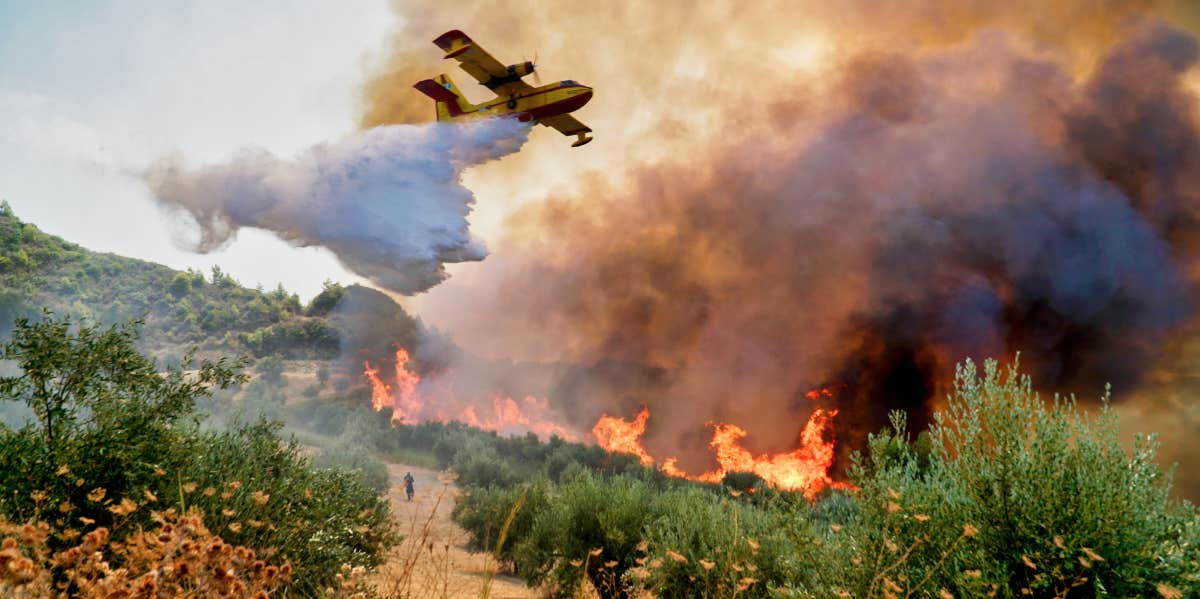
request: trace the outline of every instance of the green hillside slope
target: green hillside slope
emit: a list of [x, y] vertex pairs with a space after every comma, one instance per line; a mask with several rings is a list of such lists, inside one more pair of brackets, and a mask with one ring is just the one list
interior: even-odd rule
[[44, 232], [18, 218], [7, 203], [0, 203], [0, 334], [6, 334], [17, 317], [38, 315], [43, 308], [104, 324], [123, 323], [136, 318], [144, 319], [142, 350], [170, 362], [194, 346], [204, 353], [226, 355], [277, 356], [299, 359], [334, 359], [345, 348], [356, 354], [361, 349], [372, 355], [386, 355], [392, 343], [413, 343], [420, 325], [388, 296], [361, 286], [344, 287], [330, 282], [307, 306], [281, 286], [272, 291], [246, 288], [215, 266], [208, 275], [195, 271], [179, 271], [154, 263], [90, 250]]

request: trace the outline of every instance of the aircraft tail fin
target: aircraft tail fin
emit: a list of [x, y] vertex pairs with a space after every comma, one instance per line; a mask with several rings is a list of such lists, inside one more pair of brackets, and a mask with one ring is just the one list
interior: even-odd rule
[[469, 103], [450, 78], [444, 74], [431, 79], [424, 79], [413, 86], [436, 102], [437, 120], [441, 121], [457, 117], [469, 112], [473, 112], [476, 108], [473, 104]]

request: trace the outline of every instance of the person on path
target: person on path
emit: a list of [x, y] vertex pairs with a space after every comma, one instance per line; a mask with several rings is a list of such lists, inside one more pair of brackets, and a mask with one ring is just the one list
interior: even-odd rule
[[411, 503], [414, 493], [414, 484], [415, 480], [411, 473], [412, 472], [407, 472], [403, 478], [407, 500]]

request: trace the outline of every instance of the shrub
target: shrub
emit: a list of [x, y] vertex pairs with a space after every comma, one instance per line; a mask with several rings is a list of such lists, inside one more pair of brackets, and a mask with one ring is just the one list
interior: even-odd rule
[[651, 508], [653, 519], [647, 527], [644, 548], [646, 556], [638, 561], [641, 566], [630, 572], [629, 581], [649, 589], [655, 596], [667, 598], [699, 596], [709, 597], [766, 596], [769, 587], [786, 582], [785, 559], [811, 559], [812, 540], [801, 519], [782, 509], [766, 510], [738, 500], [730, 500], [696, 488], [679, 488], [657, 494]]
[[[264, 597], [287, 585], [292, 575], [291, 564], [269, 565], [251, 549], [226, 543], [204, 526], [201, 516], [194, 512], [181, 517], [173, 511], [154, 515], [157, 527], [148, 531], [137, 531], [123, 543], [113, 543], [109, 528], [95, 526], [89, 530], [55, 529], [44, 523], [14, 525], [0, 518], [0, 594], [6, 597], [54, 597], [62, 589], [70, 590], [70, 596], [91, 599], [114, 597], [197, 597], [200, 589], [205, 596]], [[55, 536], [73, 538], [67, 549], [55, 552], [48, 541]], [[115, 569], [110, 560], [122, 565]]]
[[510, 487], [520, 482], [520, 478], [508, 461], [502, 460], [490, 446], [478, 442], [474, 442], [466, 445], [456, 453], [450, 468], [457, 474], [459, 483], [464, 486], [485, 488], [490, 487]]
[[1028, 377], [1020, 375], [1015, 364], [1004, 372], [990, 359], [980, 377], [970, 360], [958, 369], [954, 394], [945, 411], [937, 415], [930, 434], [934, 452], [933, 477], [952, 482], [965, 499], [959, 517], [980, 530], [976, 543], [986, 558], [975, 566], [1016, 594], [1051, 598], [1078, 586], [1083, 592], [1119, 596], [1152, 596], [1162, 584], [1200, 591], [1200, 538], [1180, 535], [1190, 526], [1194, 536], [1196, 515], [1192, 509], [1170, 498], [1171, 478], [1155, 465], [1157, 443], [1153, 437], [1135, 436], [1132, 455], [1127, 454], [1120, 441], [1116, 415], [1109, 407], [1107, 394], [1096, 416], [1083, 412], [1073, 400], [1056, 397], [1047, 404], [1036, 395]]
[[323, 316], [329, 314], [337, 305], [346, 293], [345, 288], [341, 285], [327, 279], [323, 284], [322, 291], [313, 298], [305, 311], [308, 316]]
[[[311, 593], [333, 583], [343, 565], [371, 566], [394, 540], [387, 505], [355, 470], [314, 468], [294, 443], [283, 443], [277, 435], [279, 425], [262, 422], [217, 432], [200, 432], [195, 400], [212, 395], [212, 389], [245, 380], [243, 375], [224, 361], [203, 363], [192, 375], [180, 367], [159, 374], [153, 362], [135, 351], [136, 325], [102, 329], [46, 315], [42, 322], [17, 321], [11, 341], [2, 348], [0, 359], [15, 360], [21, 372], [0, 378], [0, 398], [21, 401], [31, 408], [36, 421], [16, 430], [0, 429], [0, 512], [8, 521], [47, 522], [64, 534], [46, 539], [50, 551], [67, 550], [74, 541], [70, 526], [77, 522], [105, 529], [122, 548], [136, 540], [137, 531], [151, 527], [154, 509], [202, 510], [207, 525], [233, 543], [261, 549], [292, 563], [297, 575], [290, 585], [300, 594]], [[105, 554], [115, 567], [123, 567], [124, 553]], [[55, 583], [66, 581], [56, 574]]]
[[282, 381], [282, 375], [284, 368], [283, 360], [278, 355], [272, 355], [261, 358], [257, 362], [255, 367], [265, 382], [272, 384], [280, 384]]
[[791, 589], [818, 589], [860, 597], [911, 595], [1062, 597], [1178, 595], [1200, 592], [1200, 527], [1193, 507], [1169, 498], [1170, 479], [1154, 463], [1156, 445], [1152, 438], [1136, 437], [1132, 456], [1120, 444], [1115, 414], [1108, 407], [1107, 396], [1096, 415], [1086, 413], [1071, 399], [1057, 398], [1045, 403], [1014, 366], [1002, 372], [995, 361], [987, 361], [981, 375], [970, 361], [958, 368], [955, 389], [929, 431], [928, 451], [909, 442], [902, 415], [893, 416], [893, 429], [871, 437], [867, 457], [857, 457], [850, 477], [859, 488], [857, 513], [845, 509], [846, 524], [832, 524], [824, 531], [826, 553], [819, 566], [800, 568]]
[[239, 342], [257, 356], [272, 356], [283, 355], [294, 358], [331, 358], [337, 354], [339, 343], [338, 334], [326, 321], [316, 318], [294, 318], [262, 327], [250, 332], [239, 332], [236, 336]]
[[386, 493], [390, 486], [390, 481], [386, 464], [377, 458], [370, 452], [359, 445], [350, 443], [342, 442], [319, 453], [314, 461], [314, 465], [320, 468], [333, 468], [356, 472], [365, 485], [372, 489], [378, 494]]
[[206, 522], [230, 542], [255, 547], [272, 547], [295, 567], [294, 587], [301, 593], [312, 593], [332, 583], [343, 565], [372, 567], [378, 564], [387, 548], [397, 541], [387, 503], [369, 483], [358, 472], [337, 467], [317, 468], [310, 463], [296, 443], [283, 443], [276, 433], [279, 423], [261, 422], [207, 435], [196, 451], [190, 453], [192, 460], [175, 479], [170, 500], [178, 499], [181, 508], [197, 507], [206, 514]]
[[993, 581], [972, 567], [980, 558], [975, 527], [968, 522], [963, 510], [968, 500], [954, 484], [930, 474], [928, 460], [908, 443], [903, 418], [896, 414], [892, 416], [894, 429], [870, 437], [867, 457], [857, 456], [850, 477], [859, 487], [854, 499], [838, 491], [817, 502], [809, 519], [813, 532], [820, 540], [821, 549], [810, 563], [792, 563], [792, 589], [831, 595], [845, 593], [853, 597], [934, 596], [943, 590], [956, 596], [991, 596]]
[[601, 597], [626, 597], [629, 590], [623, 580], [625, 573], [638, 565], [636, 561], [641, 555], [640, 542], [651, 518], [652, 490], [643, 480], [622, 476], [602, 478], [583, 470], [578, 476], [560, 486], [549, 507], [536, 516], [529, 535], [515, 550], [517, 569], [530, 585], [549, 583], [553, 595], [561, 597], [571, 596], [580, 589], [585, 576]]
[[454, 520], [468, 532], [468, 545], [471, 550], [491, 553], [500, 562], [506, 564], [520, 575], [516, 562], [516, 548], [528, 539], [533, 532], [535, 518], [550, 507], [550, 484], [544, 478], [521, 485], [507, 488], [472, 488], [464, 492], [452, 513]]
[[17, 521], [42, 520], [51, 521], [69, 511], [107, 525], [109, 512], [86, 497], [93, 488], [103, 488], [111, 496], [141, 496], [144, 490], [156, 488], [165, 469], [177, 469], [187, 457], [177, 450], [189, 446], [195, 422], [192, 418], [196, 398], [210, 395], [212, 387], [225, 387], [243, 378], [226, 361], [204, 362], [195, 375], [186, 375], [182, 368], [170, 369], [161, 376], [154, 363], [135, 350], [136, 324], [104, 329], [83, 325], [75, 327], [69, 319], [55, 320], [48, 312], [42, 322], [17, 321], [11, 340], [0, 351], [0, 358], [18, 363], [20, 375], [0, 377], [0, 398], [24, 402], [34, 413], [37, 422], [0, 436], [0, 456], [6, 467], [0, 470], [0, 511]]
[[192, 285], [192, 276], [184, 272], [177, 272], [168, 287], [168, 290], [173, 297], [177, 299], [185, 297], [191, 291]]

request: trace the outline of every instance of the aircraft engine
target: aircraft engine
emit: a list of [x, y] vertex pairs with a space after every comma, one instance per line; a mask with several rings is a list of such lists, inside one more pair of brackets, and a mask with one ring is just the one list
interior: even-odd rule
[[519, 77], [523, 77], [534, 73], [535, 69], [534, 63], [530, 61], [526, 61], [524, 62], [507, 66], [507, 70], [510, 75], [515, 75]]

